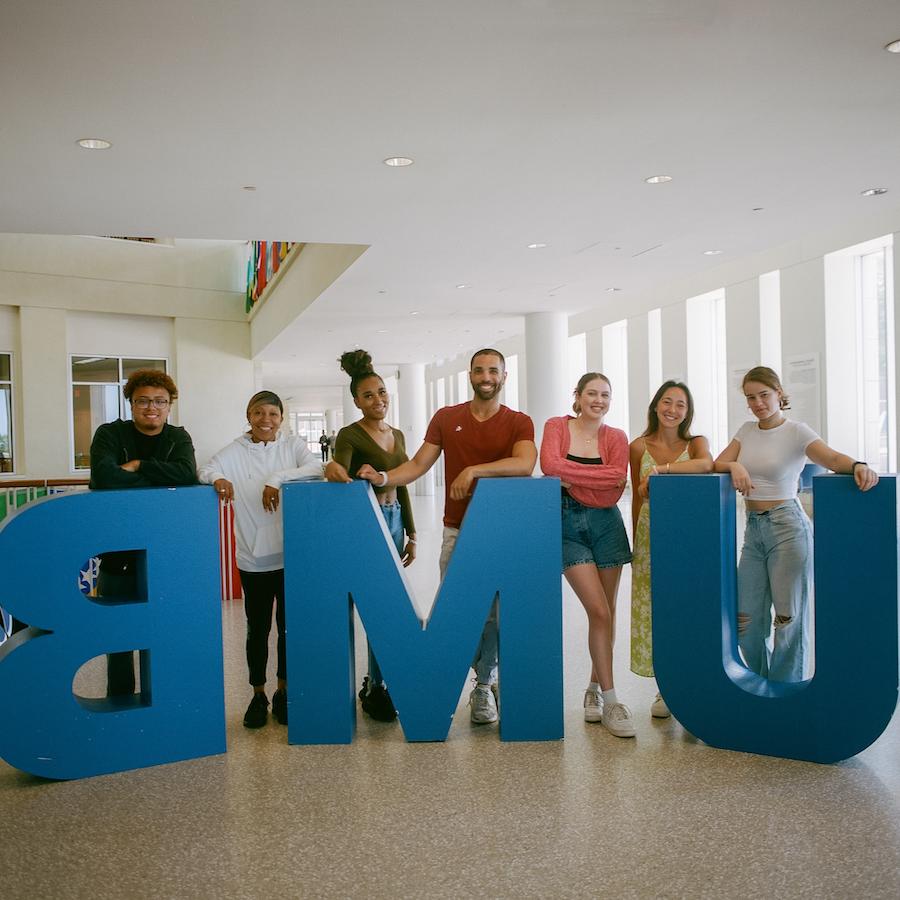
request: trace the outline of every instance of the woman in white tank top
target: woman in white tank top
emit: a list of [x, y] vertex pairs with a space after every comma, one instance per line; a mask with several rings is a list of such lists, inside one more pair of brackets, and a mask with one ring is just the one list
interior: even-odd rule
[[[878, 476], [865, 462], [857, 461], [828, 447], [809, 426], [786, 419], [782, 411], [790, 406], [777, 374], [766, 366], [752, 368], [743, 378], [742, 387], [748, 406], [758, 421], [745, 423], [715, 462], [715, 471], [730, 474], [734, 488], [744, 496], [748, 519], [738, 572], [738, 641], [748, 668], [774, 681], [801, 681], [807, 676], [809, 595], [812, 582], [812, 528], [797, 499], [798, 479], [807, 459], [837, 473], [852, 474], [860, 490], [868, 490], [878, 482]], [[767, 645], [774, 607], [774, 636], [771, 652]]]

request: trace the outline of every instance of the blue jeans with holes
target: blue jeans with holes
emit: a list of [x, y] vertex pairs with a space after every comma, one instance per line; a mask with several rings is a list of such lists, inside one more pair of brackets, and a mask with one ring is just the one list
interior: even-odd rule
[[[402, 519], [400, 503], [396, 501], [391, 504], [378, 505], [384, 517], [390, 534], [397, 549], [398, 553], [402, 555], [404, 547], [404, 529]], [[368, 652], [368, 672], [371, 684], [379, 685], [384, 681], [379, 665], [369, 645]]]
[[[809, 653], [809, 601], [812, 583], [813, 541], [811, 522], [795, 499], [768, 510], [748, 511], [744, 543], [738, 568], [738, 628], [740, 648], [750, 669], [774, 681], [800, 681], [804, 679]], [[775, 623], [771, 649], [768, 642], [772, 628], [772, 610], [774, 610]], [[745, 624], [741, 624], [741, 616], [749, 617]]]

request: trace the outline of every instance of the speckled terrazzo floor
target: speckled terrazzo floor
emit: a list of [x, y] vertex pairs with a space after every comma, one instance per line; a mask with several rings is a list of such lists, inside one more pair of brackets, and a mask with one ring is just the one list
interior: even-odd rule
[[[583, 612], [566, 589], [566, 740], [547, 744], [502, 744], [494, 726], [472, 728], [462, 704], [446, 744], [406, 745], [399, 727], [360, 718], [357, 741], [349, 747], [288, 747], [285, 729], [273, 723], [254, 733], [240, 723], [248, 697], [243, 654], [243, 611], [238, 603], [224, 607], [228, 752], [222, 756], [76, 782], [50, 783], [22, 774], [0, 762], [0, 898], [12, 898], [503, 897], [665, 897], [894, 898], [900, 895], [900, 715], [873, 746], [846, 764], [823, 766], [714, 750], [691, 738], [674, 720], [651, 721], [648, 711], [655, 687], [627, 672], [628, 570], [620, 593], [617, 688], [636, 713], [638, 736], [629, 742], [582, 721], [581, 694], [588, 668]], [[409, 574], [420, 596], [434, 596], [439, 519], [433, 500], [416, 498], [422, 555]], [[81, 677], [97, 680], [90, 666]]]

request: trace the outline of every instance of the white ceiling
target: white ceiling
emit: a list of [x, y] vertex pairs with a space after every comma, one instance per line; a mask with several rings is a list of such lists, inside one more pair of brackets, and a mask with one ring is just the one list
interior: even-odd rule
[[[289, 343], [303, 350], [293, 357], [282, 348], [264, 363], [288, 383], [343, 383], [333, 367], [337, 351], [361, 342], [382, 362], [430, 361], [522, 331], [522, 314], [540, 309], [579, 312], [603, 304], [612, 285], [635, 297], [673, 279], [771, 248], [830, 223], [859, 216], [871, 204], [900, 203], [900, 57], [882, 48], [900, 35], [898, 0], [524, 0], [255, 2], [208, 0], [38, 2], [0, 5], [0, 232], [161, 235], [219, 239], [264, 238], [371, 245], [367, 252], [294, 324]], [[110, 151], [88, 153], [74, 144], [81, 137], [105, 137], [114, 143]], [[411, 168], [387, 168], [381, 160], [397, 154], [416, 159]], [[862, 198], [859, 191], [874, 186], [892, 189], [884, 198]], [[668, 185], [648, 186], [644, 178], [662, 172], [674, 178]]]

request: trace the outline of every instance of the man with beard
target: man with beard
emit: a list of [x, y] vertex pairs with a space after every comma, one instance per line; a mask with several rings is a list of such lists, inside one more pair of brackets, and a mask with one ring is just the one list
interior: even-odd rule
[[[490, 477], [526, 477], [531, 475], [537, 458], [532, 419], [501, 404], [499, 395], [507, 376], [503, 354], [488, 347], [476, 352], [471, 359], [469, 375], [474, 394], [470, 401], [438, 410], [429, 424], [423, 444], [411, 460], [390, 471], [376, 471], [370, 466], [362, 466], [357, 474], [377, 487], [406, 485], [425, 474], [445, 452], [445, 513], [440, 565], [442, 578], [446, 571], [476, 479]], [[498, 718], [496, 695], [498, 650], [497, 604], [495, 599], [472, 666], [476, 674], [476, 684], [470, 695], [471, 721], [476, 724], [496, 722]]]

